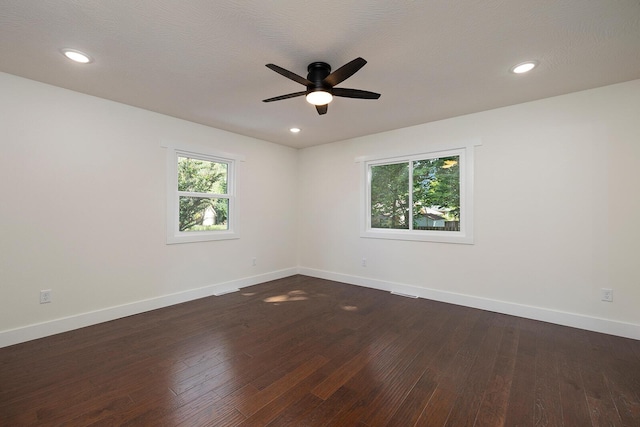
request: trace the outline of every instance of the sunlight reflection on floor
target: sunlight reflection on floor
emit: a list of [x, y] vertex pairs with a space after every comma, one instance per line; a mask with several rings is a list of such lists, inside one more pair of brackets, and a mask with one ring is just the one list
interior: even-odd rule
[[308, 300], [309, 298], [306, 292], [302, 290], [296, 290], [288, 292], [287, 294], [285, 294], [266, 298], [262, 301], [266, 302], [273, 303], [283, 302], [296, 301]]
[[[298, 301], [302, 301], [309, 300], [313, 298], [323, 298], [328, 295], [320, 293], [316, 294], [310, 294], [303, 290], [293, 290], [284, 294], [272, 296], [263, 299], [264, 302], [269, 303], [276, 305], [280, 303]], [[343, 310], [349, 312], [355, 312], [359, 310], [359, 306], [345, 303], [338, 306]]]

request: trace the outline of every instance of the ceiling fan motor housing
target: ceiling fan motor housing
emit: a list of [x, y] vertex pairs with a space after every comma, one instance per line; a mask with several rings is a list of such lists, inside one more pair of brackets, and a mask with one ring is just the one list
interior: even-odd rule
[[324, 62], [314, 62], [309, 64], [307, 68], [308, 72], [307, 78], [312, 84], [307, 86], [308, 93], [315, 91], [322, 91], [331, 92], [331, 86], [323, 83], [323, 80], [331, 73], [331, 69], [330, 65]]

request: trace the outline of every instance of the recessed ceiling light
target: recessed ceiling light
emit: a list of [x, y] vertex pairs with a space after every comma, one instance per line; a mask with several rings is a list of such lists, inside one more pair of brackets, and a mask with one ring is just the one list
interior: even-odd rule
[[296, 127], [292, 127], [291, 129], [290, 127], [290, 132], [294, 133], [298, 133], [302, 130], [301, 129]]
[[77, 50], [71, 49], [61, 49], [61, 52], [69, 59], [75, 62], [86, 64], [92, 62], [92, 58], [88, 55], [84, 53]]
[[528, 61], [516, 65], [511, 68], [511, 72], [518, 74], [520, 74], [528, 72], [535, 68], [538, 64], [538, 62], [536, 61]]

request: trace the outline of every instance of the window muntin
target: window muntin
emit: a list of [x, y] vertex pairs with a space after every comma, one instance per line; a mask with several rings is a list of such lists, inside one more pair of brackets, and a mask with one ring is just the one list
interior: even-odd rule
[[457, 243], [473, 243], [472, 227], [473, 173], [473, 145], [464, 148], [412, 155], [363, 161], [365, 172], [365, 215], [361, 237], [367, 237], [406, 240], [416, 240]]

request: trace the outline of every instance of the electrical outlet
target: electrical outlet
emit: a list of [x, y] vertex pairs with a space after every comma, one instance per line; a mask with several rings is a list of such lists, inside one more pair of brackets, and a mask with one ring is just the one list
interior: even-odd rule
[[49, 288], [49, 290], [41, 290], [40, 293], [40, 304], [51, 303], [52, 299], [52, 292]]
[[258, 258], [254, 257], [252, 259], [252, 266], [256, 266], [257, 264], [257, 259]]
[[601, 299], [602, 301], [611, 302], [613, 301], [613, 290], [609, 288], [601, 288]]
[[367, 265], [367, 259], [364, 257], [363, 256], [361, 263], [362, 267], [366, 267]]

